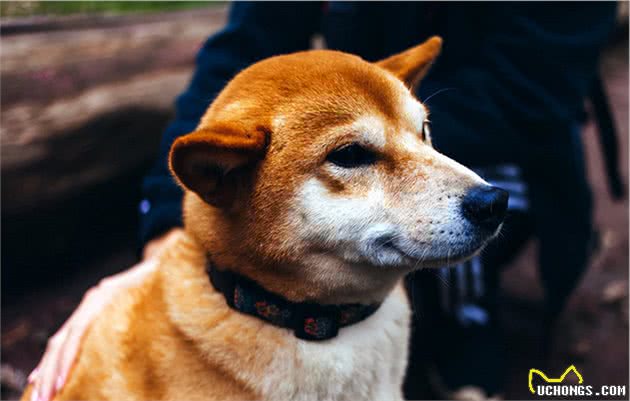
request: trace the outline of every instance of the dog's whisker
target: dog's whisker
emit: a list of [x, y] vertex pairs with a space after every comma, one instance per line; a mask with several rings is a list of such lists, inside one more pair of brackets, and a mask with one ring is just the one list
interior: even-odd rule
[[427, 103], [430, 99], [437, 95], [447, 91], [449, 90], [453, 90], [456, 88], [443, 88], [436, 91], [432, 94], [427, 97], [426, 99], [422, 100], [423, 103]]

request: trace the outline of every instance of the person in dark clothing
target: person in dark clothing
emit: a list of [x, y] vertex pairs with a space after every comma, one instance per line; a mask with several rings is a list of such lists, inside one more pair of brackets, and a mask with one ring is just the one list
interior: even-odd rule
[[[531, 235], [539, 239], [539, 264], [546, 297], [547, 321], [554, 320], [585, 269], [592, 232], [590, 191], [585, 175], [580, 132], [583, 101], [597, 73], [599, 52], [614, 27], [616, 3], [418, 3], [334, 2], [256, 3], [239, 2], [232, 4], [226, 26], [207, 40], [197, 56], [196, 70], [188, 87], [176, 100], [176, 117], [164, 133], [157, 162], [143, 182], [140, 241], [144, 244], [181, 224], [181, 192], [166, 167], [169, 149], [175, 138], [194, 130], [205, 110], [231, 77], [250, 64], [271, 56], [309, 49], [315, 35], [321, 34], [328, 48], [356, 54], [372, 62], [415, 45], [435, 34], [444, 38], [443, 52], [417, 90], [417, 97], [427, 105], [431, 113], [433, 144], [439, 151], [482, 174], [495, 185], [506, 187], [511, 193], [510, 211], [502, 237], [479, 259], [439, 274], [418, 272], [407, 281], [415, 312], [412, 358], [407, 378], [407, 396], [417, 396], [422, 389], [415, 383], [420, 366], [429, 362], [437, 371], [444, 386], [451, 390], [474, 384], [490, 395], [501, 391], [501, 351], [496, 319], [496, 300], [499, 270]], [[441, 280], [457, 284], [446, 287]]]

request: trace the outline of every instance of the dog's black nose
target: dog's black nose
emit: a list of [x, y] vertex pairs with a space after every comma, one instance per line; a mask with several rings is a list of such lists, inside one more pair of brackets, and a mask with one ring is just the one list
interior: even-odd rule
[[463, 200], [462, 205], [464, 216], [473, 223], [488, 230], [495, 230], [502, 222], [506, 213], [509, 197], [508, 192], [500, 188], [487, 185], [475, 187], [468, 191]]

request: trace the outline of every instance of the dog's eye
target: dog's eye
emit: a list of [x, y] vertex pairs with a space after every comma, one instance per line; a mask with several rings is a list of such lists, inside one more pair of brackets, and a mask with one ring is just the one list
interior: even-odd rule
[[364, 148], [358, 144], [350, 144], [337, 149], [328, 154], [327, 159], [328, 161], [341, 167], [348, 168], [358, 167], [373, 164], [377, 158], [374, 153]]
[[431, 124], [429, 120], [424, 120], [422, 128], [421, 137], [423, 141], [426, 141], [431, 135]]

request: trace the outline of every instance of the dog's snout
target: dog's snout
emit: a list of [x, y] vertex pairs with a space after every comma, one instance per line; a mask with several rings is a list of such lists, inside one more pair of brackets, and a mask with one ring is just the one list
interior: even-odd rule
[[477, 186], [469, 190], [463, 199], [462, 206], [464, 216], [471, 222], [488, 230], [495, 230], [502, 222], [506, 213], [509, 197], [508, 192], [497, 187], [486, 185], [481, 186]]

